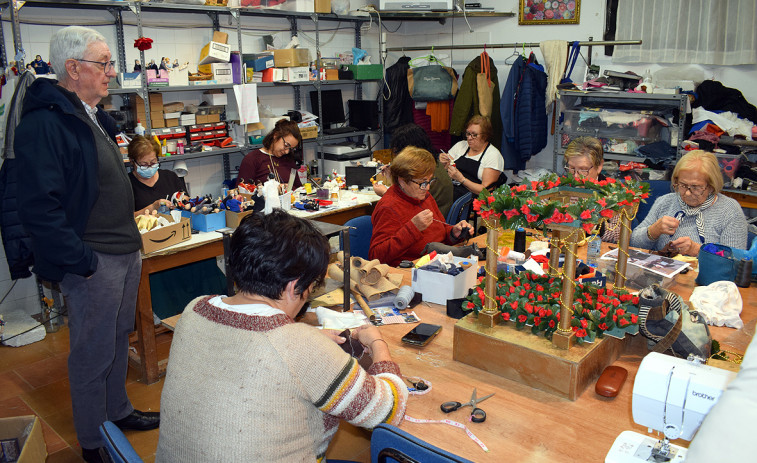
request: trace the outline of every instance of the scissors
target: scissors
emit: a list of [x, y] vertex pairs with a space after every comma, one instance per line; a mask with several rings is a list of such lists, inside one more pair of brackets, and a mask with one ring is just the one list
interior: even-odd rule
[[477, 390], [474, 388], [470, 401], [466, 403], [462, 403], [455, 401], [444, 402], [441, 406], [441, 410], [445, 413], [449, 413], [463, 407], [470, 406], [474, 409], [471, 412], [470, 421], [479, 423], [486, 420], [486, 415], [485, 411], [477, 407], [477, 404], [489, 398], [495, 394], [493, 393], [485, 396], [477, 400]]

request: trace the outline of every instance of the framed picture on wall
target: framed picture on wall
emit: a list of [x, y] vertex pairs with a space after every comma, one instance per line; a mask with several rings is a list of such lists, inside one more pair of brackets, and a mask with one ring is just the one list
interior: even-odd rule
[[578, 24], [579, 24], [580, 12], [580, 0], [519, 0], [519, 25]]

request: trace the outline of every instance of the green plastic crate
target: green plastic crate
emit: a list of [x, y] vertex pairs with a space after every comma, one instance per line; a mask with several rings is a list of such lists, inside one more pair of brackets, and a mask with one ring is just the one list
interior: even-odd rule
[[353, 72], [355, 80], [378, 80], [383, 78], [383, 72], [381, 64], [364, 64], [362, 65], [348, 65], [348, 69]]

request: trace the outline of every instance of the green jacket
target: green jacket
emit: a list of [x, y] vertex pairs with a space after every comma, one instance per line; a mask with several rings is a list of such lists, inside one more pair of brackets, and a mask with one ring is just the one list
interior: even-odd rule
[[[456, 96], [450, 123], [450, 135], [462, 136], [467, 121], [474, 116], [480, 114], [476, 75], [481, 72], [480, 57], [476, 57], [469, 63], [464, 72], [462, 83]], [[492, 136], [488, 141], [499, 150], [500, 148], [503, 127], [500, 112], [500, 93], [497, 71], [493, 60], [489, 57], [491, 79], [494, 84], [491, 121], [492, 127]]]

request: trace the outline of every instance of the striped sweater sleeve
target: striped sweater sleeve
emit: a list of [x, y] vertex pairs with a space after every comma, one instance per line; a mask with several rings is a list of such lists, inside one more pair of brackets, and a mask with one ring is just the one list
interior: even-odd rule
[[402, 382], [398, 365], [393, 362], [380, 362], [371, 366], [368, 372], [361, 368], [357, 361], [351, 357], [347, 363], [322, 396], [314, 404], [325, 413], [345, 420], [354, 425], [370, 429], [381, 423], [399, 425], [404, 416], [408, 396], [407, 388]]

